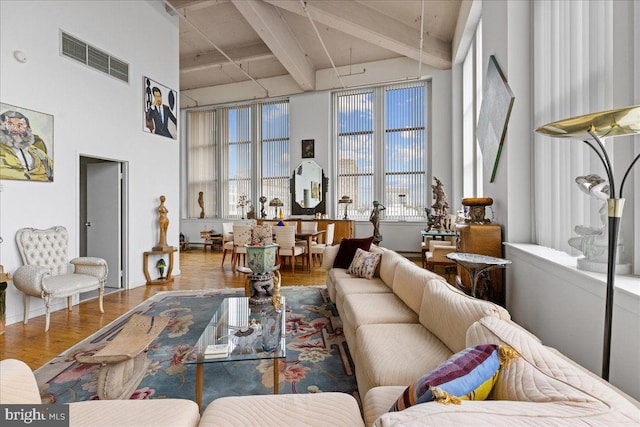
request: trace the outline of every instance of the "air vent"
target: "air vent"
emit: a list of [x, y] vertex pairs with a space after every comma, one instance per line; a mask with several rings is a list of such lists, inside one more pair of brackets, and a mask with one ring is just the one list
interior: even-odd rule
[[103, 51], [92, 46], [66, 33], [61, 32], [61, 51], [62, 55], [68, 57], [125, 82], [129, 83], [129, 65], [122, 61], [111, 56]]

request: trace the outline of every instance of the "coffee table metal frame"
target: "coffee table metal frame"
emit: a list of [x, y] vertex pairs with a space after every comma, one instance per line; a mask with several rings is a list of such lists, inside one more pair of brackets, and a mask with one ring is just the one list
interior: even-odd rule
[[[273, 352], [266, 352], [262, 349], [260, 335], [248, 346], [240, 346], [237, 340], [233, 339], [235, 333], [241, 329], [246, 330], [251, 320], [259, 320], [261, 310], [274, 307], [270, 305], [250, 305], [248, 297], [226, 297], [214, 312], [210, 321], [190, 353], [184, 361], [185, 365], [196, 365], [196, 375], [195, 394], [196, 402], [200, 408], [202, 404], [202, 397], [204, 378], [204, 364], [211, 363], [220, 363], [253, 360], [273, 360], [274, 382], [274, 394], [279, 394], [279, 359], [286, 358], [285, 319], [285, 297], [281, 296], [282, 323], [280, 344]], [[229, 344], [229, 353], [227, 357], [217, 358], [204, 358], [204, 351], [210, 344]]]

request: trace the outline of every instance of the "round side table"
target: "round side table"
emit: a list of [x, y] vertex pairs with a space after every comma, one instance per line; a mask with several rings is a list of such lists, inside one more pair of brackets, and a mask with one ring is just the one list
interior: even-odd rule
[[512, 264], [510, 260], [488, 256], [476, 254], [455, 252], [444, 255], [459, 264], [466, 269], [470, 276], [472, 285], [471, 296], [476, 297], [477, 286], [479, 281], [480, 275], [485, 272], [498, 268], [505, 268], [508, 264]]

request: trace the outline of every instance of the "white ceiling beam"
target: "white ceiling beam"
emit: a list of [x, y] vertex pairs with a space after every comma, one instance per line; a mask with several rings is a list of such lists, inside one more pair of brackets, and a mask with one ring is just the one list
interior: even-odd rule
[[199, 10], [205, 8], [212, 6], [218, 5], [229, 2], [229, 0], [168, 0], [169, 3], [176, 9], [182, 12]]
[[[424, 64], [440, 69], [449, 69], [451, 65], [451, 44], [425, 34], [424, 36], [422, 58], [420, 54], [420, 36], [419, 32], [377, 11], [353, 1], [333, 0], [328, 2], [320, 1], [307, 1], [306, 7], [314, 21], [378, 46], [418, 61], [422, 60]], [[288, 0], [264, 0], [265, 2], [289, 12], [304, 16], [305, 12], [300, 2]]]
[[261, 1], [251, 0], [232, 0], [233, 4], [257, 33], [301, 88], [306, 91], [315, 89], [315, 71], [306, 54], [297, 43], [294, 35], [280, 15], [276, 8]]
[[[208, 52], [180, 58], [180, 73], [200, 71], [208, 69], [229, 63], [228, 59], [218, 51], [210, 51]], [[273, 58], [275, 56], [268, 47], [263, 43], [254, 44], [254, 45], [231, 48], [224, 51], [235, 63], [243, 63]]]

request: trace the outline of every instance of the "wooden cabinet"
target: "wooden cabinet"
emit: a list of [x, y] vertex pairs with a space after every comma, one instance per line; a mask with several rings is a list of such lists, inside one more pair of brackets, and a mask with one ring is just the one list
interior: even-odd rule
[[311, 222], [315, 221], [318, 222], [318, 230], [326, 230], [327, 225], [331, 223], [335, 224], [334, 232], [333, 245], [339, 244], [343, 238], [351, 238], [355, 237], [355, 221], [351, 220], [346, 220], [314, 219], [308, 220], [298, 220], [298, 230], [300, 230], [300, 222]]
[[[297, 222], [297, 228], [300, 232], [300, 222], [318, 222], [318, 230], [326, 230], [327, 225], [331, 223], [335, 223], [333, 245], [339, 244], [342, 238], [355, 238], [355, 221], [351, 220], [314, 219], [308, 219], [310, 220], [293, 218], [294, 219], [286, 219], [285, 222], [290, 223]], [[278, 221], [272, 220], [258, 220], [258, 224], [267, 223], [273, 223]]]
[[[497, 224], [461, 224], [457, 226], [459, 236], [458, 243], [458, 252], [477, 254], [501, 258], [503, 257], [503, 251], [501, 230], [501, 226]], [[489, 281], [487, 284], [487, 294], [484, 298], [504, 306], [505, 304], [505, 296], [503, 283], [504, 269], [496, 269], [489, 272]], [[468, 273], [462, 266], [458, 265], [458, 278], [459, 284], [466, 289], [471, 289], [471, 281]]]

